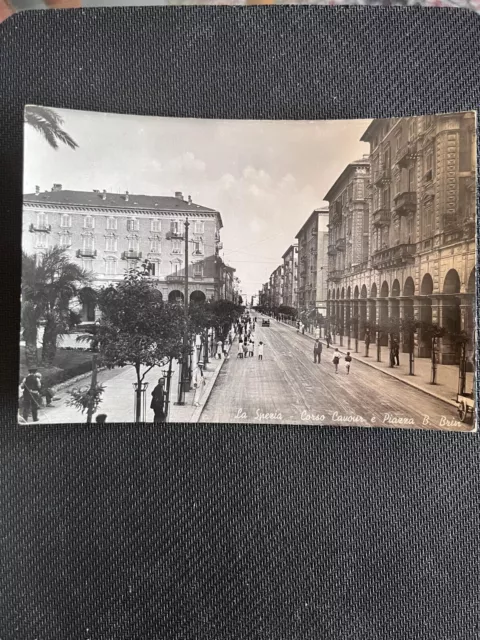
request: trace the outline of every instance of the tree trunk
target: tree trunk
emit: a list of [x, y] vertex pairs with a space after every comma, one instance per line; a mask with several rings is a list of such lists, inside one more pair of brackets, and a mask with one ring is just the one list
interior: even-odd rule
[[28, 369], [34, 368], [38, 368], [38, 356], [37, 343], [37, 339], [36, 334], [34, 340], [30, 339], [25, 341], [25, 353], [26, 361]]
[[140, 366], [136, 364], [137, 379], [136, 402], [135, 421], [137, 425], [141, 422], [140, 417], [141, 419], [141, 408], [142, 392], [141, 394], [142, 385], [140, 375]]
[[57, 327], [53, 318], [49, 316], [46, 321], [44, 331], [42, 347], [42, 363], [45, 367], [49, 367], [53, 366], [57, 348]]

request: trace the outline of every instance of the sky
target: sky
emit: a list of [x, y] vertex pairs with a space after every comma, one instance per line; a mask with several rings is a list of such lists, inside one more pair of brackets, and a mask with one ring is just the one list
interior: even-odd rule
[[151, 195], [173, 195], [177, 190], [192, 197], [194, 203], [218, 210], [221, 214], [224, 226], [221, 233], [224, 260], [237, 269], [241, 291], [248, 296], [255, 295], [272, 272], [282, 261], [282, 255], [294, 240], [296, 234], [314, 209], [325, 206], [324, 196], [347, 165], [368, 153], [368, 144], [359, 141], [370, 120], [300, 122], [296, 121], [251, 121], [182, 119], [119, 115], [55, 109], [64, 119], [63, 127], [80, 146], [74, 150], [62, 145], [56, 150], [51, 149], [41, 135], [28, 126], [25, 132], [24, 193], [33, 193], [37, 184], [42, 191], [51, 189], [54, 183], [62, 184], [63, 189], [87, 191], [97, 189], [109, 192]]

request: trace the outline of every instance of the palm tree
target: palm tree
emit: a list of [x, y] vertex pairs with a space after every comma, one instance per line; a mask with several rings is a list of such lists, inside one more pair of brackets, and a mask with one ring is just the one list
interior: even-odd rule
[[63, 122], [63, 118], [52, 109], [47, 107], [35, 106], [30, 105], [25, 107], [24, 114], [24, 119], [25, 123], [37, 130], [47, 141], [50, 146], [54, 149], [58, 149], [59, 145], [58, 142], [65, 144], [72, 149], [78, 148], [78, 145], [69, 134], [62, 129]]
[[33, 346], [35, 342], [35, 358], [36, 354], [37, 328], [40, 321], [44, 321], [44, 331], [42, 349], [42, 364], [47, 367], [52, 366], [56, 353], [58, 337], [65, 333], [80, 320], [79, 315], [70, 309], [70, 302], [78, 296], [81, 288], [91, 280], [91, 276], [77, 265], [69, 260], [65, 249], [57, 246], [46, 251], [36, 264], [34, 258], [24, 255], [22, 281], [22, 316], [24, 337], [28, 344], [27, 351], [32, 361], [34, 352]]

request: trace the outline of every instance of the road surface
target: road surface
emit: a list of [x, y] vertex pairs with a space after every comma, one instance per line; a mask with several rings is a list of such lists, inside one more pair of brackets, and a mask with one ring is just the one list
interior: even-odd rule
[[306, 424], [354, 426], [387, 426], [397, 428], [435, 428], [445, 430], [467, 430], [468, 426], [459, 421], [454, 407], [358, 361], [352, 361], [350, 375], [346, 374], [343, 356], [339, 368], [339, 373], [335, 374], [332, 358], [333, 349], [324, 346], [320, 365], [313, 362], [313, 340], [272, 319], [270, 327], [261, 328], [261, 322], [257, 322], [255, 341], [265, 343], [263, 360], [259, 361], [257, 357], [244, 359], [237, 358], [237, 342], [232, 346], [231, 356], [221, 370], [201, 417], [201, 422], [227, 422], [281, 424]]

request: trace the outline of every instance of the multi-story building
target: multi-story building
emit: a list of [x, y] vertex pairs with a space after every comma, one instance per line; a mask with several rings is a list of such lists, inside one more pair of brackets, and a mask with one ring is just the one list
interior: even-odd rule
[[[350, 260], [345, 249], [339, 253], [339, 242], [348, 241], [350, 207], [337, 207], [335, 185], [329, 193], [331, 224], [329, 279], [329, 314], [343, 333], [350, 317], [360, 318], [360, 339], [364, 322], [384, 325], [389, 318], [412, 318], [428, 325], [436, 324], [448, 332], [439, 342], [439, 361], [448, 364], [458, 362], [458, 346], [455, 336], [464, 331], [473, 337], [474, 329], [475, 259], [475, 186], [476, 166], [475, 117], [473, 112], [372, 121], [361, 139], [370, 144], [370, 191], [362, 206], [360, 195], [355, 210], [369, 207], [368, 228], [365, 215], [357, 214], [357, 227], [352, 227], [352, 252]], [[416, 355], [429, 358], [432, 344], [428, 333], [419, 329], [416, 334]], [[347, 175], [359, 174], [361, 167], [357, 167]], [[472, 354], [472, 340], [468, 348]]]
[[[158, 281], [158, 287], [163, 297], [171, 301], [183, 300], [185, 276], [185, 221], [189, 220], [189, 238], [187, 262], [190, 300], [199, 300], [233, 297], [233, 269], [225, 265], [219, 254], [222, 247], [220, 240], [222, 221], [220, 212], [193, 203], [190, 197], [185, 201], [181, 192], [177, 192], [174, 197], [137, 195], [126, 193], [122, 195], [96, 190], [89, 192], [63, 190], [62, 185], [56, 184], [52, 190], [41, 192], [38, 187], [35, 192], [24, 196], [23, 215], [23, 249], [29, 254], [40, 254], [50, 247], [57, 245], [65, 248], [70, 259], [92, 273], [92, 286], [97, 287], [116, 283], [123, 279], [126, 270], [148, 259], [151, 277]], [[82, 311], [84, 321], [94, 320], [96, 314], [91, 305], [86, 305]]]
[[298, 244], [291, 244], [283, 255], [283, 272], [284, 274], [282, 296], [284, 305], [294, 308], [296, 307], [297, 286], [298, 278]]
[[320, 208], [313, 211], [296, 236], [298, 243], [298, 273], [297, 304], [298, 310], [313, 319], [321, 314], [325, 318], [327, 305], [328, 234], [329, 208]]
[[284, 280], [283, 271], [283, 264], [275, 269], [271, 276], [272, 292], [272, 307], [278, 307], [283, 304], [283, 284]]

